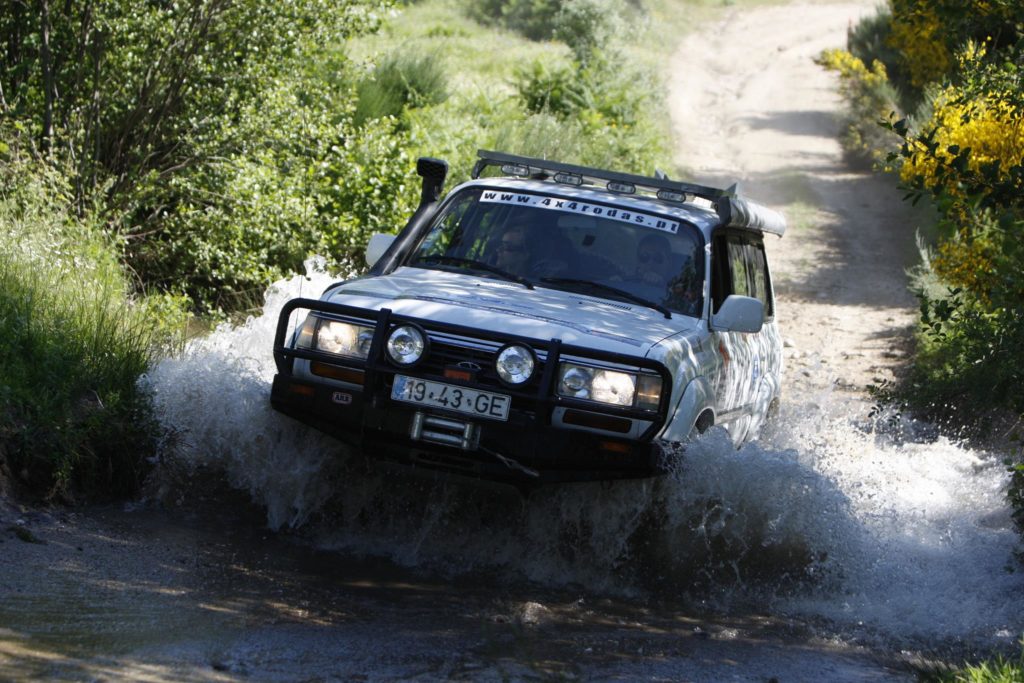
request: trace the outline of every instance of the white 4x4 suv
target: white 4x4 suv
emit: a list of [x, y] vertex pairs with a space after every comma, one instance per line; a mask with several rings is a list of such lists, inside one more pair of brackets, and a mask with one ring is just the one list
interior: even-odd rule
[[[481, 150], [472, 179], [440, 199], [447, 163], [423, 157], [417, 164], [424, 185], [421, 204], [400, 235], [374, 235], [367, 250], [368, 274], [330, 287], [319, 299], [292, 299], [281, 313], [274, 349], [277, 368], [271, 399], [275, 409], [357, 445], [366, 456], [520, 484], [652, 476], [671, 467], [672, 446], [716, 423], [724, 425], [737, 443], [752, 436], [779, 399], [782, 352], [762, 234], [782, 235], [786, 225], [780, 214], [718, 189]], [[309, 311], [290, 334], [293, 312]], [[504, 177], [484, 177], [497, 168]]]

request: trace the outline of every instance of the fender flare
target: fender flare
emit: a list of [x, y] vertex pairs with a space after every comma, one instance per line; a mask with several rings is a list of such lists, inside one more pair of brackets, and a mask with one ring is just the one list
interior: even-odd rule
[[713, 401], [713, 392], [707, 379], [703, 377], [696, 377], [690, 381], [684, 390], [659, 438], [672, 442], [682, 442], [688, 439], [699, 416], [709, 410], [714, 414]]
[[777, 405], [781, 398], [781, 388], [777, 379], [765, 375], [759, 385], [756, 398], [757, 404], [757, 409], [754, 413], [755, 417], [748, 429], [747, 438], [753, 438], [764, 426], [772, 416], [772, 405]]

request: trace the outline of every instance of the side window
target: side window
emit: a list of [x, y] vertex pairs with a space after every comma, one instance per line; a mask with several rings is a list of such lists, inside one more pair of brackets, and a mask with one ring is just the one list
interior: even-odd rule
[[729, 259], [731, 282], [731, 293], [746, 296], [757, 296], [752, 290], [752, 279], [748, 270], [748, 255], [746, 245], [734, 236], [730, 236], [727, 245]]
[[773, 303], [771, 295], [770, 285], [763, 243], [759, 240], [746, 242], [745, 246], [747, 266], [747, 271], [750, 287], [750, 296], [757, 298], [764, 304], [765, 318], [773, 318]]
[[773, 303], [763, 243], [755, 237], [737, 233], [716, 236], [713, 243], [712, 308], [713, 312], [718, 312], [722, 303], [731, 294], [735, 294], [753, 297], [761, 300], [765, 307], [765, 318], [773, 317]]

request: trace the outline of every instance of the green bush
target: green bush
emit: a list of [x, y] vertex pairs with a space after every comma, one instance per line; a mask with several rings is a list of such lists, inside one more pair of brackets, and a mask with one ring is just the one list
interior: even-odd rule
[[547, 61], [536, 60], [530, 66], [519, 70], [514, 84], [526, 110], [532, 113], [549, 113], [563, 117], [575, 116], [585, 110], [593, 108], [593, 94], [590, 86], [579, 69], [567, 64], [557, 64], [551, 67]]
[[517, 32], [533, 40], [547, 40], [552, 38], [555, 20], [564, 0], [476, 0], [467, 4], [467, 9], [471, 17], [486, 25], [497, 25]]
[[447, 76], [440, 58], [437, 54], [419, 54], [399, 51], [386, 56], [378, 62], [374, 70], [359, 83], [355, 122], [360, 125], [370, 120], [389, 116], [399, 118], [407, 108], [416, 108], [439, 104], [448, 98]]
[[919, 105], [920, 91], [910, 85], [910, 77], [905, 68], [898, 52], [892, 45], [892, 10], [887, 6], [880, 6], [877, 14], [864, 17], [848, 32], [848, 51], [865, 64], [870, 65], [876, 62], [884, 66], [890, 86], [896, 96], [893, 101], [898, 102], [900, 111], [913, 111]]
[[[234, 309], [248, 305], [274, 277], [299, 267], [311, 249], [332, 247], [320, 239], [339, 224], [374, 222], [376, 218], [352, 214], [330, 198], [345, 193], [319, 182], [344, 172], [344, 183], [373, 182], [377, 161], [364, 168], [356, 149], [367, 144], [352, 121], [357, 77], [341, 52], [323, 49], [375, 28], [387, 0], [355, 0], [343, 3], [302, 0], [287, 2], [197, 0], [187, 3], [142, 3], [114, 0], [102, 3], [58, 3], [42, 18], [18, 2], [0, 17], [0, 35], [6, 47], [0, 78], [7, 104], [3, 119], [17, 122], [35, 141], [46, 157], [68, 171], [77, 212], [96, 206], [142, 285], [173, 296], [188, 295], [199, 309]], [[44, 31], [50, 33], [49, 58], [39, 49]], [[329, 205], [341, 214], [322, 214]]]
[[891, 150], [899, 141], [897, 136], [879, 126], [878, 122], [899, 108], [896, 91], [891, 84], [882, 62], [875, 60], [867, 63], [851, 52], [833, 49], [825, 51], [815, 59], [817, 63], [838, 73], [840, 81], [840, 91], [847, 103], [847, 109], [843, 117], [843, 129], [841, 141], [844, 151], [852, 162], [870, 167], [883, 161]]
[[587, 65], [576, 62], [551, 66], [538, 60], [528, 67], [518, 70], [514, 85], [524, 108], [531, 113], [551, 113], [564, 118], [576, 118], [593, 128], [605, 126], [633, 126], [644, 120], [652, 120], [662, 111], [653, 94], [660, 86], [653, 76], [626, 62], [613, 64], [600, 56]]
[[590, 63], [597, 53], [609, 48], [614, 31], [624, 25], [624, 7], [621, 0], [564, 0], [554, 19], [554, 37], [566, 43], [572, 52], [577, 62], [585, 66]]
[[[198, 154], [210, 160], [178, 171], [170, 179], [154, 175], [138, 184], [122, 214], [125, 224], [117, 231], [126, 238], [126, 260], [150, 288], [190, 297], [199, 310], [232, 312], [260, 304], [266, 285], [290, 272], [301, 271], [304, 260], [315, 251], [337, 263], [347, 260], [364, 246], [370, 232], [392, 230], [401, 223], [416, 194], [405, 186], [415, 167], [407, 153], [408, 135], [391, 116], [360, 126], [352, 122], [352, 90], [344, 70], [349, 65], [339, 62], [331, 71], [339, 80], [332, 85], [318, 74], [299, 69], [266, 85], [261, 98], [240, 106], [233, 123], [217, 134], [194, 142]], [[220, 157], [215, 150], [235, 150]]]
[[0, 275], [0, 415], [0, 460], [5, 459], [17, 486], [31, 494], [46, 498], [83, 496], [96, 499], [127, 495], [137, 489], [156, 447], [157, 430], [147, 397], [137, 387], [137, 379], [147, 368], [156, 349], [168, 342], [161, 332], [184, 324], [179, 310], [161, 301], [162, 311], [132, 300], [113, 248], [90, 219], [78, 220], [68, 213], [69, 187], [55, 171], [8, 157], [0, 166]]

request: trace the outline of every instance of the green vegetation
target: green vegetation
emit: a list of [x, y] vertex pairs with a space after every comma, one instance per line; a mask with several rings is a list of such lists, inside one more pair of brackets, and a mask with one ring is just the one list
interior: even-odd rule
[[1021, 267], [1021, 240], [1024, 224], [1024, 5], [1007, 2], [950, 3], [943, 0], [893, 0], [890, 7], [860, 25], [851, 35], [851, 52], [832, 51], [822, 56], [823, 63], [839, 71], [843, 89], [862, 130], [871, 125], [885, 134], [873, 134], [865, 149], [897, 173], [910, 199], [930, 201], [939, 212], [939, 239], [915, 274], [914, 285], [921, 304], [920, 345], [908, 394], [938, 412], [947, 407], [959, 411], [967, 422], [984, 425], [981, 419], [994, 408], [1024, 414], [1024, 377], [1020, 369], [1024, 363], [1024, 272]]
[[442, 62], [435, 55], [400, 52], [383, 57], [371, 73], [363, 78], [358, 87], [355, 120], [359, 125], [371, 119], [389, 117], [401, 117], [406, 108], [416, 108], [439, 104], [448, 98], [447, 77]]
[[996, 656], [989, 660], [974, 664], [967, 664], [959, 670], [940, 675], [922, 677], [926, 680], [935, 683], [1024, 683], [1024, 648], [1016, 658], [1008, 658], [1001, 656]]
[[110, 245], [89, 214], [81, 218], [70, 215], [71, 191], [58, 173], [14, 155], [9, 147], [0, 168], [0, 335], [4, 340], [0, 353], [0, 470], [5, 460], [9, 474], [20, 487], [46, 497], [69, 497], [81, 492], [106, 496], [128, 495], [138, 486], [156, 447], [158, 432], [146, 399], [136, 384], [155, 353], [172, 341], [171, 330], [180, 329], [181, 315], [173, 300], [134, 301], [129, 295], [130, 289]]
[[484, 147], [647, 173], [669, 164], [668, 130], [655, 63], [675, 42], [650, 47], [650, 25], [679, 27], [686, 19], [664, 0], [644, 6], [622, 0], [527, 0], [510, 3], [427, 0], [394, 8], [389, 0], [291, 0], [284, 2], [194, 0], [178, 3], [93, 2], [63, 3], [13, 1], [0, 18], [5, 57], [0, 66], [0, 224], [5, 239], [0, 266], [0, 326], [7, 337], [0, 377], [0, 468], [25, 490], [41, 497], [122, 495], [137, 487], [157, 438], [147, 398], [135, 382], [155, 358], [179, 342], [186, 310], [216, 319], [258, 304], [267, 283], [299, 269], [311, 253], [326, 255], [331, 266], [358, 263], [370, 233], [400, 230], [417, 199], [414, 157], [424, 154], [450, 160], [453, 184], [468, 177], [477, 148]]
[[407, 142], [387, 119], [362, 128], [353, 122], [355, 67], [341, 52], [324, 58], [323, 45], [342, 45], [352, 36], [374, 30], [387, 3], [369, 0], [335, 3], [307, 0], [283, 2], [196, 0], [179, 3], [97, 2], [40, 4], [40, 8], [16, 0], [0, 19], [6, 52], [0, 68], [0, 112], [51, 163], [66, 171], [77, 213], [94, 206], [109, 235], [123, 245], [124, 260], [148, 289], [189, 296], [198, 311], [234, 310], [256, 302], [268, 281], [299, 268], [310, 251], [321, 251], [340, 261], [352, 255], [361, 236], [399, 221], [411, 201], [403, 183], [408, 171]]
[[[395, 65], [400, 77], [386, 77], [401, 91], [447, 93], [447, 97], [429, 97], [423, 105], [387, 108], [375, 104], [380, 98], [377, 87], [361, 90], [358, 111], [392, 113], [409, 136], [411, 156], [423, 154], [447, 159], [452, 167], [450, 184], [467, 179], [478, 148], [487, 148], [648, 173], [669, 163], [669, 136], [659, 75], [649, 60], [635, 50], [650, 14], [620, 0], [538, 0], [531, 2], [473, 3], [462, 0], [425, 0], [408, 6], [376, 33], [350, 42], [345, 48], [353, 60]], [[437, 63], [446, 75], [446, 85], [424, 88], [415, 85]], [[368, 78], [381, 79], [382, 69], [378, 65]], [[389, 100], [403, 101], [405, 94]]]
[[[822, 55], [822, 63], [839, 72], [843, 91], [851, 104], [852, 132], [846, 140], [896, 174], [909, 199], [932, 203], [939, 217], [937, 243], [923, 250], [924, 258], [913, 274], [912, 284], [921, 306], [917, 353], [911, 373], [896, 395], [911, 405], [982, 437], [991, 426], [993, 414], [1008, 413], [1018, 426], [1024, 413], [1024, 224], [1024, 4], [1007, 0], [959, 2], [946, 0], [891, 0], [889, 6], [851, 32], [850, 52], [834, 51]], [[1021, 662], [998, 661], [959, 673], [955, 680], [1023, 680]], [[1008, 495], [1019, 525], [1024, 531], [1024, 455], [1008, 461], [1012, 477]], [[860, 133], [873, 126], [885, 134]], [[1009, 434], [1020, 443], [1021, 434]]]

